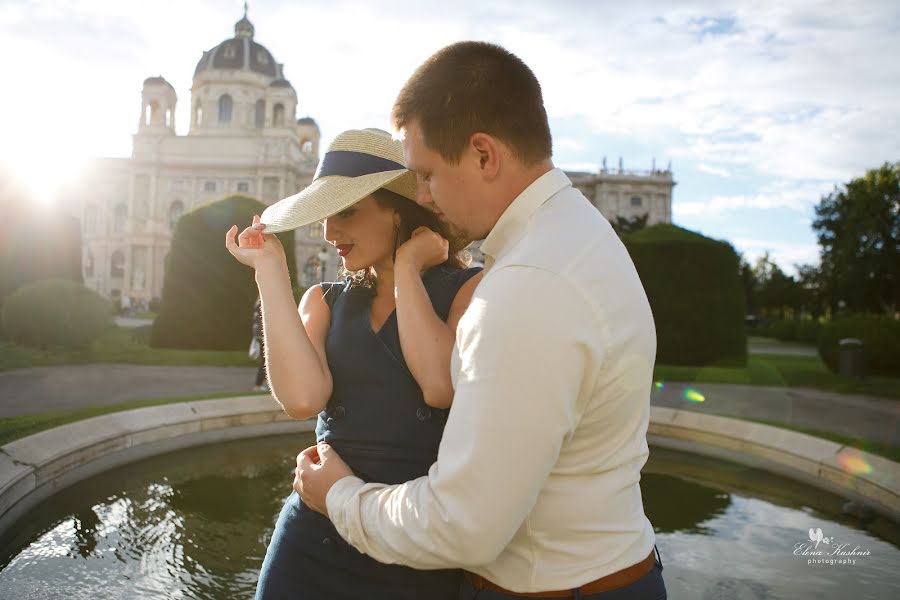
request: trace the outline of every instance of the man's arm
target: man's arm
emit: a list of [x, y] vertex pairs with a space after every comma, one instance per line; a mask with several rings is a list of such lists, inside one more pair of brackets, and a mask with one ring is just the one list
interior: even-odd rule
[[574, 430], [578, 419], [577, 402], [592, 349], [586, 341], [594, 327], [590, 307], [574, 288], [551, 272], [519, 266], [499, 268], [483, 280], [460, 324], [458, 345], [462, 364], [454, 400], [437, 459], [427, 476], [400, 485], [366, 484], [354, 476], [339, 480], [327, 495], [328, 514], [343, 537], [358, 549], [380, 561], [424, 568], [472, 566], [491, 562], [505, 548], [530, 513], [568, 435]]

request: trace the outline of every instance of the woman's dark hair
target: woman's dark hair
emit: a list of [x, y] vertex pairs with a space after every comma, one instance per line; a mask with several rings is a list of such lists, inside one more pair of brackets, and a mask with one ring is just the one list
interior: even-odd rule
[[[410, 238], [413, 231], [421, 226], [430, 228], [449, 242], [448, 259], [441, 265], [453, 268], [465, 268], [471, 260], [471, 256], [464, 250], [472, 241], [454, 234], [448, 225], [438, 219], [434, 212], [401, 195], [381, 187], [371, 194], [381, 207], [396, 209], [400, 216], [400, 222], [395, 241], [394, 255], [396, 256], [396, 249]], [[350, 288], [369, 288], [374, 290], [376, 277], [374, 269], [370, 267], [356, 271], [347, 271], [342, 267], [338, 274], [339, 278], [347, 278], [351, 280]]]

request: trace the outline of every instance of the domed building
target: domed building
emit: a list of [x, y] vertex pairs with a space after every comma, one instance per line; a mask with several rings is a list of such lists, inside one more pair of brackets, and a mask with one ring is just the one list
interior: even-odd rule
[[[245, 12], [234, 28], [234, 36], [203, 53], [194, 70], [190, 99], [190, 124], [186, 135], [176, 135], [175, 121], [177, 95], [173, 86], [162, 76], [149, 77], [143, 81], [140, 112], [131, 158], [95, 160], [84, 180], [82, 211], [84, 283], [106, 296], [121, 299], [123, 304], [141, 306], [162, 295], [164, 265], [175, 224], [182, 213], [210, 200], [234, 194], [245, 194], [270, 204], [309, 185], [319, 159], [320, 130], [311, 117], [297, 119], [298, 95], [271, 51], [255, 40], [255, 30]], [[323, 240], [321, 224], [295, 232], [299, 285], [309, 285], [335, 275], [339, 259]]]

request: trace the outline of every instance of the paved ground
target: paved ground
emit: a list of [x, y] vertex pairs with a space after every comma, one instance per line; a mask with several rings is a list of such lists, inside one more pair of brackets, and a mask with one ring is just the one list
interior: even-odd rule
[[224, 392], [244, 393], [252, 389], [256, 372], [255, 368], [145, 366], [120, 364], [93, 364], [19, 369], [0, 372], [0, 418], [56, 410], [67, 410], [91, 406], [103, 406], [131, 400]]
[[[889, 445], [900, 446], [900, 401], [859, 395], [840, 394], [804, 388], [786, 388], [717, 384], [668, 382], [660, 389], [654, 389], [651, 398], [652, 405], [702, 412], [710, 414], [776, 422], [805, 428], [863, 437]], [[688, 387], [703, 396], [704, 402], [691, 401], [684, 396]]]
[[754, 344], [748, 347], [749, 354], [770, 354], [794, 356], [818, 356], [818, 351], [815, 347], [795, 346], [782, 346]]
[[[41, 367], [0, 372], [0, 417], [113, 404], [129, 400], [221, 392], [241, 393], [251, 390], [255, 374], [255, 368], [177, 367], [107, 364], [100, 365]], [[862, 436], [888, 445], [900, 446], [900, 401], [863, 396], [838, 394], [808, 389], [668, 382], [660, 389], [654, 389], [651, 398], [652, 405], [704, 412], [718, 415], [769, 421], [853, 436]], [[688, 387], [704, 396], [704, 402], [693, 402], [684, 397]]]
[[146, 325], [149, 325], [153, 323], [153, 319], [146, 319], [118, 316], [114, 319], [116, 326], [126, 328], [134, 328]]

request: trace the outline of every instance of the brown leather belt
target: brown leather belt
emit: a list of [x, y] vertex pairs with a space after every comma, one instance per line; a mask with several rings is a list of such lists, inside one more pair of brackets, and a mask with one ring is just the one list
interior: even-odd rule
[[597, 594], [623, 587], [636, 581], [648, 573], [655, 563], [654, 551], [651, 551], [647, 558], [636, 564], [600, 578], [594, 581], [585, 584], [575, 589], [557, 591], [535, 592], [514, 592], [501, 587], [480, 576], [470, 572], [466, 572], [467, 578], [475, 590], [487, 589], [515, 597], [544, 598], [566, 598], [575, 596], [576, 589], [583, 595]]

